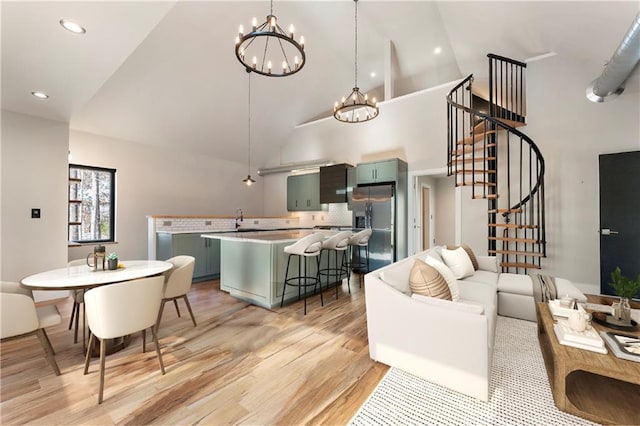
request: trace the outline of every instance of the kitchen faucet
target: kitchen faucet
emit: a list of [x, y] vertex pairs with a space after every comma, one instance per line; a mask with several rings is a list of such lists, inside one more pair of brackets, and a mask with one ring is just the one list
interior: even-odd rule
[[235, 219], [235, 225], [236, 229], [240, 227], [240, 225], [238, 221], [242, 222], [243, 220], [243, 213], [242, 209], [238, 208], [236, 212], [237, 215]]

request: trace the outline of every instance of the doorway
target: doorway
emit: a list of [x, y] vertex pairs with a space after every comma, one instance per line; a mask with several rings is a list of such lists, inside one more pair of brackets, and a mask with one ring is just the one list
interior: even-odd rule
[[421, 250], [426, 250], [430, 247], [431, 243], [430, 232], [432, 217], [430, 206], [430, 196], [431, 188], [423, 185], [422, 188], [422, 240], [422, 246]]
[[640, 273], [640, 199], [639, 195], [640, 181], [640, 150], [621, 153], [599, 155], [600, 234], [600, 290], [602, 294], [613, 294], [613, 291], [608, 284], [611, 280], [610, 275], [616, 267], [620, 268], [624, 276], [635, 280]]

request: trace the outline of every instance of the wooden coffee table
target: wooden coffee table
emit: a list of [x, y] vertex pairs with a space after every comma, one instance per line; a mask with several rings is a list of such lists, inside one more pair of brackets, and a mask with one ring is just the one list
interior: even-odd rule
[[[602, 424], [640, 424], [640, 363], [617, 358], [610, 350], [607, 355], [562, 345], [558, 341], [553, 330], [554, 319], [546, 303], [536, 303], [538, 336], [555, 404], [558, 409]], [[615, 331], [593, 322], [593, 327], [598, 331]], [[640, 336], [640, 331], [624, 333]]]

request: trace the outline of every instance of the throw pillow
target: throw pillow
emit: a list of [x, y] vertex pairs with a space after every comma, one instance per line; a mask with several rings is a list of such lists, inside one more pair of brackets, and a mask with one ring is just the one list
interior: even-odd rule
[[459, 246], [454, 246], [448, 245], [446, 248], [450, 250], [454, 250], [458, 248], [458, 247], [462, 247], [465, 250], [471, 261], [475, 270], [479, 269], [478, 261], [471, 247], [466, 244], [463, 244]]
[[451, 294], [448, 286], [443, 276], [434, 268], [419, 259], [416, 259], [409, 275], [409, 283], [412, 293], [442, 299], [451, 300]]
[[442, 256], [446, 264], [452, 271], [456, 279], [460, 279], [474, 275], [474, 267], [466, 251], [461, 247], [454, 250], [442, 249]]
[[436, 269], [444, 278], [449, 288], [451, 295], [451, 301], [459, 301], [459, 288], [455, 277], [450, 269], [442, 262], [429, 255], [427, 255], [424, 262]]

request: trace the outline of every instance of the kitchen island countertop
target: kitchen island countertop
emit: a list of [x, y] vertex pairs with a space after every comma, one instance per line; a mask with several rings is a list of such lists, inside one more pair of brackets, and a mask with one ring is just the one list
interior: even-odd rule
[[278, 230], [266, 231], [244, 232], [233, 232], [209, 234], [201, 234], [201, 237], [223, 240], [234, 241], [239, 241], [270, 244], [292, 242], [309, 235], [313, 233], [323, 233], [327, 238], [332, 236], [338, 232], [330, 230], [296, 229], [293, 230]]

